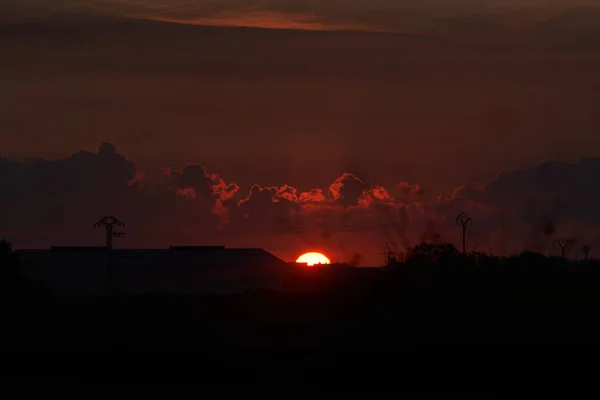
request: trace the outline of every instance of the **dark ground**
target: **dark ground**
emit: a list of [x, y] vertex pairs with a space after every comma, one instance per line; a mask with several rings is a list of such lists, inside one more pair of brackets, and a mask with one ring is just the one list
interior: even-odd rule
[[571, 393], [594, 387], [596, 377], [597, 343], [600, 337], [600, 272], [590, 265], [548, 270], [441, 269], [413, 271], [361, 272], [326, 274], [306, 278], [287, 293], [262, 291], [231, 296], [182, 296], [150, 294], [144, 296], [72, 297], [52, 295], [31, 283], [12, 282], [2, 301], [2, 343], [3, 377], [8, 380], [49, 378], [54, 381], [101, 383], [197, 383], [224, 391], [265, 384], [268, 388], [349, 391], [503, 391], [511, 393], [565, 390]]

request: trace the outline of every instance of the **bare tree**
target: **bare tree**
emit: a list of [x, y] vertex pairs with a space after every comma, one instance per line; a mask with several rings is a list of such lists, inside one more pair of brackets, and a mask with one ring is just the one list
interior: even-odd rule
[[553, 241], [553, 245], [554, 247], [558, 246], [560, 248], [561, 252], [561, 257], [565, 259], [566, 251], [567, 251], [571, 248], [574, 243], [574, 241], [570, 239], [558, 239]]
[[463, 254], [466, 254], [466, 234], [468, 225], [472, 225], [472, 220], [470, 216], [465, 212], [461, 212], [457, 217], [456, 220], [456, 224], [458, 225], [460, 224], [462, 228], [462, 242]]

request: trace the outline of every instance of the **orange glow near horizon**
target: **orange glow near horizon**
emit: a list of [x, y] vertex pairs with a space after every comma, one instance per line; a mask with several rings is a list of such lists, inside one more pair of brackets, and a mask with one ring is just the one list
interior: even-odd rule
[[318, 31], [369, 31], [373, 30], [363, 26], [348, 24], [337, 24], [324, 21], [317, 16], [309, 13], [286, 13], [270, 11], [257, 11], [257, 12], [235, 13], [237, 12], [225, 13], [208, 17], [192, 18], [188, 19], [180, 18], [170, 18], [157, 15], [147, 14], [141, 14], [131, 15], [131, 17], [142, 19], [191, 25], [212, 26], [237, 27], [244, 27], [270, 29], [284, 29]]
[[298, 263], [305, 263], [309, 266], [313, 266], [319, 264], [329, 264], [331, 263], [329, 259], [324, 255], [322, 253], [314, 252], [310, 252], [302, 255], [295, 261]]

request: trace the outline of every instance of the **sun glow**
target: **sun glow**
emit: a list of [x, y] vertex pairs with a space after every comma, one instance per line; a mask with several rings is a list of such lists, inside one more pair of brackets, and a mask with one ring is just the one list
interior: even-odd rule
[[298, 263], [305, 263], [309, 266], [313, 266], [319, 264], [329, 264], [331, 263], [329, 259], [324, 255], [320, 253], [314, 252], [310, 252], [302, 255], [295, 261]]

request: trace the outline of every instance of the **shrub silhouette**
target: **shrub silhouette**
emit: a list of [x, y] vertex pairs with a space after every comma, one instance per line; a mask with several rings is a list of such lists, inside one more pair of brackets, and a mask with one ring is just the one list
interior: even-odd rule
[[14, 295], [20, 288], [18, 284], [18, 276], [16, 270], [17, 265], [12, 248], [12, 244], [3, 238], [0, 241], [0, 287], [1, 295], [8, 296]]
[[447, 263], [454, 263], [458, 259], [460, 254], [454, 245], [450, 243], [439, 244], [425, 243], [421, 243], [410, 250], [407, 256], [407, 264], [414, 264], [435, 265]]

